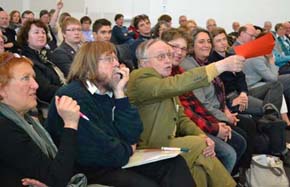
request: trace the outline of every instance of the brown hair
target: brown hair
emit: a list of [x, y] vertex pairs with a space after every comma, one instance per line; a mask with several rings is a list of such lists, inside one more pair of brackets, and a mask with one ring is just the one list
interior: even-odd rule
[[[18, 54], [14, 54], [10, 52], [4, 52], [0, 54], [0, 89], [7, 85], [7, 84], [12, 77], [12, 70], [17, 64], [24, 63], [31, 64], [29, 65], [33, 66], [33, 64], [31, 60], [23, 56], [19, 56]], [[0, 95], [0, 100], [4, 99], [1, 96]]]
[[147, 15], [143, 14], [141, 15], [135, 16], [133, 20], [134, 20], [134, 24], [133, 22], [135, 28], [138, 29], [138, 25], [140, 21], [144, 21], [148, 20], [150, 23], [149, 17]]
[[11, 22], [15, 13], [18, 13], [19, 15], [19, 19], [18, 23], [21, 23], [21, 16], [20, 18], [21, 15], [19, 11], [17, 10], [12, 10], [9, 15], [10, 17], [10, 22]]
[[187, 45], [189, 45], [191, 41], [190, 42], [190, 38], [189, 36], [185, 31], [181, 29], [172, 28], [164, 32], [163, 33], [161, 37], [162, 40], [166, 42], [180, 38], [183, 38], [187, 43]]
[[83, 44], [75, 56], [72, 64], [70, 70], [68, 77], [68, 82], [70, 82], [73, 80], [79, 80], [83, 82], [87, 80], [94, 82], [96, 81], [97, 75], [98, 62], [102, 55], [115, 53], [116, 55], [116, 50], [113, 44], [109, 42], [103, 41], [96, 41], [92, 42], [88, 42]]
[[221, 27], [217, 27], [213, 29], [210, 33], [212, 38], [213, 38], [220, 34], [225, 34], [226, 37], [227, 35], [226, 31], [222, 28]]
[[65, 33], [68, 26], [74, 24], [74, 25], [78, 25], [81, 26], [81, 25], [80, 21], [75, 18], [71, 17], [68, 18], [64, 20], [62, 25], [61, 26], [62, 33]]
[[26, 22], [24, 26], [21, 27], [17, 35], [17, 40], [18, 44], [22, 47], [28, 45], [29, 32], [31, 28], [32, 25], [35, 25], [36, 27], [43, 28], [45, 31], [46, 33], [47, 43], [50, 39], [48, 35], [48, 30], [47, 26], [43, 22], [38, 19], [34, 19], [36, 20], [30, 20]]

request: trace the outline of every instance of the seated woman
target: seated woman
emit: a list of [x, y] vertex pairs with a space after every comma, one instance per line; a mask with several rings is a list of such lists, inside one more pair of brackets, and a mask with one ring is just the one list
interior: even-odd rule
[[[185, 114], [199, 126], [215, 143], [215, 151], [217, 156], [224, 165], [229, 172], [232, 172], [237, 160], [238, 162], [246, 149], [246, 140], [229, 126], [225, 123], [218, 120], [199, 102], [192, 92], [189, 92], [179, 97], [182, 105], [185, 109]], [[173, 48], [174, 56], [172, 75], [180, 74], [184, 72], [184, 71], [179, 65], [185, 57], [187, 52], [188, 37], [183, 31], [176, 29], [171, 29], [164, 32], [161, 39], [168, 43]]]
[[35, 74], [32, 67], [32, 62], [27, 58], [12, 54], [12, 53], [5, 52], [0, 55], [0, 142], [2, 142], [0, 145], [1, 152], [0, 157], [0, 171], [1, 185], [6, 186], [21, 186], [21, 179], [26, 178], [33, 178], [43, 182], [50, 186], [61, 187], [66, 186], [73, 174], [73, 168], [76, 155], [76, 142], [80, 108], [74, 100], [66, 96], [59, 98], [57, 97], [55, 104], [57, 108], [58, 113], [61, 117], [65, 125], [64, 132], [61, 139], [61, 145], [58, 152], [56, 147], [52, 141], [49, 135], [41, 125], [27, 114], [28, 111], [36, 106], [36, 94], [38, 86], [34, 78]]
[[17, 40], [19, 44], [22, 48], [22, 54], [32, 60], [33, 64], [33, 68], [36, 74], [36, 80], [39, 85], [39, 88], [37, 92], [37, 97], [41, 100], [49, 103], [53, 97], [56, 91], [59, 87], [65, 83], [64, 76], [61, 71], [51, 60], [51, 53], [45, 47], [49, 39], [48, 34], [47, 28], [45, 24], [39, 20], [34, 20], [32, 21], [28, 21], [20, 30], [18, 35]]
[[63, 74], [61, 70], [51, 61], [51, 56], [50, 51], [46, 50], [45, 46], [47, 45], [48, 40], [48, 32], [47, 27], [44, 23], [39, 20], [33, 20], [27, 22], [20, 30], [18, 34], [17, 40], [19, 44], [22, 48], [22, 55], [23, 55], [31, 59], [33, 63], [33, 68], [35, 72], [36, 76], [35, 77], [36, 81], [39, 85], [39, 89], [37, 91], [38, 104], [38, 108], [43, 112], [43, 117], [46, 117], [45, 110], [48, 106], [48, 104], [54, 96], [56, 91], [59, 87], [65, 83], [65, 79]]
[[[247, 141], [247, 148], [243, 158], [241, 160], [241, 165], [246, 168], [250, 166], [251, 156], [254, 150], [254, 146], [253, 139], [256, 133], [256, 129], [255, 124], [252, 119], [237, 115], [237, 113], [232, 113], [226, 105], [224, 87], [222, 82], [219, 78], [215, 78], [210, 85], [210, 86], [198, 89], [193, 90], [193, 93], [202, 104], [219, 122], [223, 122], [229, 125], [240, 133]], [[197, 29], [193, 34], [193, 44], [192, 48], [193, 54], [189, 56], [179, 65], [187, 71], [192, 68], [201, 66], [196, 59], [201, 59], [199, 60], [203, 62], [207, 62], [209, 54], [210, 54], [212, 45], [210, 35], [209, 37], [209, 32], [203, 29]], [[244, 131], [241, 131], [234, 126], [240, 127]], [[231, 60], [230, 58], [227, 59]]]

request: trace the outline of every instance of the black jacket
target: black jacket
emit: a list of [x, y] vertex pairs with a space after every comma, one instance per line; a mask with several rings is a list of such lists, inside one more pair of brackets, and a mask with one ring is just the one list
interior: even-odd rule
[[[221, 78], [224, 84], [225, 88], [226, 95], [228, 95], [230, 93], [236, 91], [238, 95], [239, 94], [242, 92], [248, 93], [248, 89], [247, 84], [245, 79], [245, 75], [242, 71], [240, 72], [233, 73], [228, 71], [223, 73], [219, 76]], [[218, 61], [224, 59], [224, 58], [215, 51], [213, 51], [209, 57], [208, 59], [210, 63]], [[228, 54], [226, 54], [226, 57], [231, 56]]]

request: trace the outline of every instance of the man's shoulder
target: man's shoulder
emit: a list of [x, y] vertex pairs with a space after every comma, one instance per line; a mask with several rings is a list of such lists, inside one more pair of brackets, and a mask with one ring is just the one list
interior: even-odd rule
[[130, 75], [130, 79], [133, 78], [143, 78], [155, 76], [160, 76], [156, 70], [153, 69], [155, 68], [148, 67], [144, 67], [142, 68], [136, 69], [132, 71]]
[[73, 81], [68, 84], [61, 87], [56, 93], [56, 95], [66, 95], [71, 97], [75, 99], [79, 98], [80, 97], [84, 97], [88, 92], [85, 86], [81, 81]]

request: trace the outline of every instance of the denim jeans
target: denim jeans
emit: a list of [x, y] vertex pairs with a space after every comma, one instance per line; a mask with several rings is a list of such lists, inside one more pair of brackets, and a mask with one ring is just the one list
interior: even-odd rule
[[245, 139], [239, 134], [233, 130], [232, 131], [232, 135], [231, 139], [226, 142], [219, 138], [215, 136], [208, 134], [208, 138], [209, 136], [215, 143], [215, 151], [218, 158], [223, 164], [227, 170], [231, 173], [236, 163], [242, 156], [246, 149], [247, 143]]

